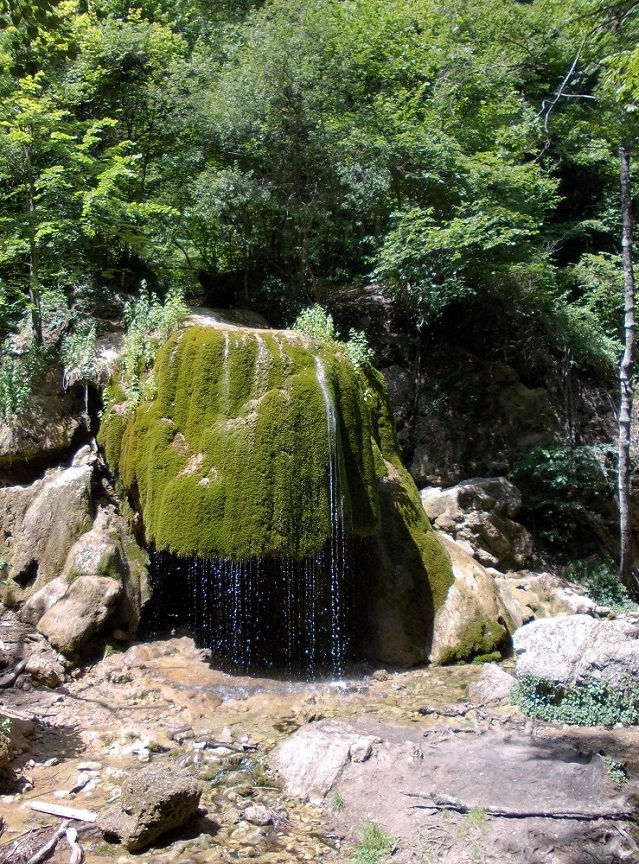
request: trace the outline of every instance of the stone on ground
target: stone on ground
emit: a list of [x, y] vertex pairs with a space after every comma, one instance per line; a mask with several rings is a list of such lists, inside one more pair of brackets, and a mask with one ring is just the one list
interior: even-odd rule
[[99, 815], [97, 822], [100, 829], [107, 837], [116, 836], [129, 851], [142, 849], [164, 833], [182, 826], [196, 813], [202, 791], [199, 783], [185, 770], [173, 765], [151, 764], [138, 772], [124, 783], [121, 796], [117, 804]]

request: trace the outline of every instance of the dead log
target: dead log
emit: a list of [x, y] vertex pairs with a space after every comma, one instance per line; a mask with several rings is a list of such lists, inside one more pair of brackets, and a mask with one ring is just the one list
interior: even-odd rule
[[96, 822], [97, 814], [93, 811], [72, 808], [57, 804], [41, 801], [31, 801], [27, 803], [31, 809], [51, 815], [60, 817], [65, 819], [82, 821], [87, 822]]
[[434, 793], [430, 794], [402, 792], [404, 796], [428, 800], [433, 803], [412, 805], [410, 809], [421, 809], [450, 810], [461, 813], [468, 813], [474, 810], [482, 809], [487, 815], [498, 817], [518, 819], [539, 818], [587, 821], [596, 819], [619, 820], [635, 820], [638, 812], [634, 809], [622, 810], [611, 810], [573, 811], [567, 810], [563, 811], [535, 810], [519, 810], [501, 807], [470, 805], [455, 797]]
[[71, 851], [69, 864], [83, 864], [84, 860], [84, 852], [78, 840], [77, 830], [70, 826], [66, 831], [66, 839], [70, 847]]
[[27, 864], [38, 864], [42, 861], [54, 850], [62, 836], [64, 836], [69, 826], [69, 822], [65, 820], [58, 828], [48, 842], [27, 861]]

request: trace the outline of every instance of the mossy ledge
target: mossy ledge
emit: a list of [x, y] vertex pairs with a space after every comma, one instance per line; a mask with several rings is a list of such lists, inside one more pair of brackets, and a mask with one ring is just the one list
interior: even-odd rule
[[[372, 559], [357, 568], [366, 584], [368, 619], [364, 641], [374, 647], [370, 653], [400, 662], [419, 662], [427, 657], [434, 614], [453, 582], [450, 564], [425, 515], [412, 479], [401, 463], [385, 384], [379, 372], [355, 370], [337, 343], [318, 343], [298, 333], [190, 326], [173, 334], [158, 354], [153, 373], [157, 388], [155, 397], [141, 404], [125, 423], [116, 405], [105, 415], [99, 436], [118, 482], [142, 517], [147, 544], [175, 555], [243, 560], [259, 557], [305, 559], [316, 555], [331, 537], [334, 528], [329, 479], [331, 451], [326, 399], [328, 394], [336, 417], [337, 482], [342, 503], [342, 523], [349, 536], [371, 538]], [[393, 610], [393, 624], [388, 628], [388, 608], [378, 621], [374, 609], [379, 598]], [[380, 648], [391, 640], [394, 649]]]

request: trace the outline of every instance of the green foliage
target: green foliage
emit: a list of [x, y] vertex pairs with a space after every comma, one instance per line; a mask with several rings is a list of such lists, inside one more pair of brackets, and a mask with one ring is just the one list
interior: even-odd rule
[[619, 723], [626, 725], [639, 725], [639, 688], [628, 679], [613, 687], [592, 678], [586, 684], [564, 687], [544, 679], [525, 675], [511, 690], [510, 700], [530, 717], [541, 720], [583, 726], [612, 726]]
[[345, 809], [346, 803], [343, 797], [337, 790], [334, 790], [329, 793], [328, 798], [330, 808], [335, 812], [340, 812]]
[[616, 786], [620, 788], [626, 785], [628, 781], [628, 776], [623, 763], [606, 756], [602, 756], [609, 777]]
[[591, 525], [601, 522], [600, 512], [602, 504], [610, 500], [613, 493], [613, 481], [608, 472], [605, 453], [589, 447], [556, 446], [552, 447], [534, 447], [526, 453], [515, 463], [509, 477], [521, 489], [523, 498], [522, 519], [533, 528], [537, 536], [541, 538], [552, 548], [568, 549], [578, 543], [585, 543], [592, 539]]
[[23, 362], [18, 358], [9, 355], [4, 358], [0, 366], [0, 412], [5, 423], [14, 425], [19, 422], [23, 415], [26, 408], [28, 399], [31, 393], [31, 383]]
[[0, 737], [7, 739], [10, 734], [11, 730], [11, 719], [3, 715], [0, 719]]
[[373, 358], [373, 352], [369, 345], [367, 338], [364, 332], [350, 329], [348, 339], [345, 343], [345, 348], [347, 356], [355, 368], [359, 368], [372, 362]]
[[122, 377], [122, 385], [127, 406], [130, 411], [136, 407], [140, 399], [140, 389], [143, 385], [142, 378], [152, 364], [158, 349], [165, 342], [172, 331], [188, 315], [188, 308], [179, 293], [171, 293], [163, 304], [154, 294], [148, 291], [143, 283], [138, 299], [128, 303], [125, 308], [124, 317], [126, 328], [123, 353], [121, 361]]
[[65, 336], [62, 343], [61, 352], [61, 357], [63, 365], [63, 382], [65, 389], [71, 384], [80, 381], [89, 381], [95, 373], [95, 357], [96, 327], [94, 323], [85, 323], [76, 328], [72, 333]]
[[292, 329], [301, 331], [314, 338], [325, 341], [334, 341], [337, 337], [332, 316], [324, 308], [317, 304], [305, 309], [298, 315], [292, 326]]
[[395, 845], [395, 838], [389, 835], [385, 835], [377, 823], [370, 822], [364, 825], [360, 835], [360, 842], [351, 855], [351, 859], [357, 864], [381, 864], [385, 857], [391, 853]]
[[612, 561], [608, 560], [602, 561], [596, 558], [591, 558], [572, 562], [565, 569], [565, 577], [582, 585], [586, 588], [589, 597], [602, 606], [608, 607], [618, 613], [635, 613], [639, 610], [637, 604], [632, 601], [626, 587], [620, 580], [619, 574]]

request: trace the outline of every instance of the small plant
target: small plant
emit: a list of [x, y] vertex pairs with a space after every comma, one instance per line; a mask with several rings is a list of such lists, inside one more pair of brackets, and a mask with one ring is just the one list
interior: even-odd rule
[[524, 676], [512, 689], [510, 698], [513, 704], [518, 706], [523, 713], [535, 719], [584, 726], [613, 726], [618, 723], [625, 725], [639, 725], [639, 688], [629, 680], [622, 681], [614, 688], [594, 679], [581, 686], [563, 687], [545, 679], [532, 676]]
[[90, 380], [95, 373], [95, 354], [96, 332], [95, 323], [83, 323], [74, 332], [65, 336], [62, 343], [61, 354], [63, 365], [63, 385], [65, 389], [70, 385], [77, 382]]
[[141, 379], [152, 363], [159, 347], [167, 339], [171, 332], [188, 314], [188, 308], [181, 296], [176, 293], [169, 294], [164, 304], [153, 294], [148, 292], [145, 281], [143, 281], [139, 298], [127, 304], [124, 315], [127, 331], [124, 342], [124, 352], [121, 363], [124, 393], [128, 410], [133, 410], [139, 403], [141, 396]]
[[8, 739], [11, 731], [11, 719], [3, 715], [0, 719], [0, 738]]
[[31, 384], [25, 365], [17, 358], [7, 355], [0, 366], [0, 413], [6, 424], [16, 423], [24, 414], [28, 398], [31, 392]]
[[471, 809], [468, 814], [468, 819], [473, 826], [483, 832], [486, 826], [487, 816], [486, 809], [479, 807]]
[[332, 316], [324, 308], [317, 304], [304, 310], [299, 314], [292, 326], [292, 329], [301, 331], [317, 339], [328, 341], [336, 339], [336, 333]]
[[358, 368], [372, 361], [373, 353], [368, 343], [366, 336], [363, 331], [359, 331], [351, 329], [349, 333], [349, 337], [345, 344], [346, 353], [353, 365]]
[[345, 808], [346, 804], [344, 799], [338, 791], [334, 790], [328, 796], [330, 808], [335, 812], [341, 812]]
[[603, 756], [603, 760], [605, 764], [608, 775], [613, 783], [617, 786], [622, 787], [627, 783], [628, 779], [627, 773], [623, 764], [609, 757]]
[[351, 857], [356, 864], [380, 864], [384, 857], [392, 852], [395, 844], [395, 838], [384, 834], [377, 823], [371, 822], [363, 826], [360, 837], [360, 844], [354, 851]]

